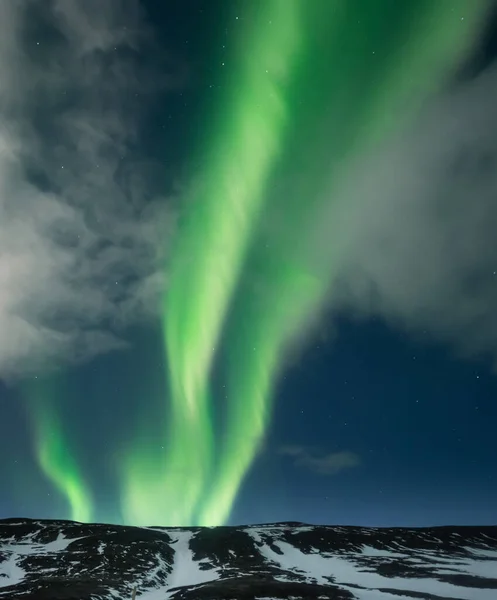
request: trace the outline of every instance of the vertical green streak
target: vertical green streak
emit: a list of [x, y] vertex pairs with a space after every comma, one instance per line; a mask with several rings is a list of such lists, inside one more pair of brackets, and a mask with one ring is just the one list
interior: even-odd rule
[[85, 522], [91, 522], [93, 518], [93, 501], [73, 452], [71, 441], [68, 437], [61, 419], [57, 411], [53, 387], [46, 382], [42, 382], [38, 380], [24, 387], [27, 396], [29, 416], [34, 439], [36, 458], [42, 471], [68, 503], [70, 511], [69, 518], [76, 521]]
[[[254, 245], [250, 263], [256, 266], [256, 276], [261, 295], [247, 293], [239, 301], [228, 342], [229, 365], [227, 433], [211, 493], [200, 514], [200, 524], [212, 526], [224, 523], [228, 517], [241, 483], [254, 458], [269, 421], [273, 388], [285, 348], [302, 330], [320, 306], [334, 276], [333, 262], [317, 260], [313, 251], [313, 237], [324, 204], [338, 192], [338, 183], [353, 155], [366, 149], [410, 118], [423, 99], [437, 88], [448, 69], [467, 47], [472, 30], [486, 3], [460, 0], [452, 2], [426, 0], [395, 2], [388, 0], [347, 0], [346, 9], [340, 15], [342, 25], [328, 44], [333, 51], [327, 64], [310, 52], [308, 68], [317, 86], [322, 86], [323, 102], [309, 100], [322, 122], [312, 126], [312, 116], [307, 115], [306, 122], [313, 131], [313, 145], [306, 129], [303, 155], [294, 149], [299, 159], [293, 165], [310, 165], [309, 170], [298, 176], [294, 191], [283, 200], [277, 198], [275, 214], [284, 214], [284, 227], [281, 232], [274, 232], [268, 244], [260, 243]], [[293, 107], [297, 124], [301, 105], [306, 105], [306, 85]], [[323, 23], [330, 15], [330, 3], [320, 3]]]
[[158, 494], [164, 501], [159, 515], [156, 509], [152, 512], [164, 522], [176, 525], [191, 524], [212, 465], [213, 439], [208, 390], [208, 378], [225, 316], [263, 200], [272, 165], [281, 152], [283, 136], [288, 118], [286, 92], [301, 44], [299, 25], [299, 0], [264, 0], [250, 4], [254, 16], [240, 15], [229, 27], [239, 27], [244, 40], [236, 57], [229, 56], [219, 68], [226, 71], [226, 94], [220, 106], [213, 137], [205, 148], [197, 184], [191, 193], [173, 252], [168, 288], [163, 310], [164, 338], [169, 370], [171, 407], [163, 457], [152, 459], [147, 449], [134, 446], [127, 461], [123, 486], [123, 512], [128, 523], [150, 522], [150, 512]]

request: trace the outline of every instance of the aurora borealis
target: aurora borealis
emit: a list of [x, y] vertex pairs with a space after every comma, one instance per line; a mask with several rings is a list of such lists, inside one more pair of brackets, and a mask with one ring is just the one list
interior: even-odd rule
[[[284, 200], [285, 230], [281, 236], [272, 236], [269, 244], [258, 244], [255, 250], [258, 276], [264, 295], [264, 304], [255, 294], [245, 294], [234, 335], [233, 348], [228, 354], [232, 360], [229, 371], [228, 397], [238, 399], [227, 406], [227, 442], [222, 451], [213, 493], [201, 515], [201, 525], [219, 525], [226, 521], [244, 475], [251, 464], [266, 430], [270, 416], [272, 388], [287, 345], [297, 336], [320, 307], [333, 276], [333, 259], [330, 264], [314, 261], [309, 248], [320, 217], [319, 207], [324, 188], [334, 197], [333, 181], [346, 166], [347, 155], [356, 147], [363, 147], [382, 134], [384, 128], [399, 126], [399, 117], [405, 117], [403, 104], [407, 98], [414, 103], [442, 76], [453, 58], [461, 38], [467, 35], [455, 10], [446, 11], [425, 2], [403, 4], [386, 2], [381, 11], [376, 3], [368, 15], [361, 3], [350, 3], [346, 6], [322, 5], [322, 13], [317, 10], [311, 31], [316, 31], [320, 22], [336, 25], [336, 40], [331, 56], [331, 63], [321, 71], [316, 64], [317, 49], [308, 54], [317, 72], [325, 82], [329, 68], [329, 94], [324, 94], [324, 101], [317, 111], [317, 115], [336, 112], [344, 122], [340, 125], [336, 120], [328, 131], [333, 140], [328, 156], [318, 144], [318, 154], [310, 160], [316, 165], [325, 164], [313, 176], [310, 183], [306, 179]], [[364, 18], [366, 26], [359, 43], [349, 33]], [[303, 122], [302, 130], [316, 129], [316, 138], [321, 134], [322, 122], [307, 128]], [[345, 100], [333, 107], [335, 89], [340, 91]], [[391, 14], [395, 27], [387, 26], [382, 15]], [[373, 56], [378, 62], [373, 69], [363, 56]], [[361, 80], [360, 93], [348, 90]], [[472, 27], [472, 19], [468, 18], [464, 26]], [[345, 165], [335, 166], [345, 158]], [[394, 63], [401, 60], [402, 68]], [[314, 39], [316, 46], [322, 40]], [[344, 52], [348, 60], [339, 55]]]
[[[166, 353], [171, 379], [171, 418], [167, 433], [167, 443], [164, 467], [164, 493], [171, 505], [167, 510], [174, 515], [173, 523], [186, 525], [192, 522], [194, 511], [201, 497], [211, 470], [213, 435], [209, 404], [208, 382], [211, 365], [232, 291], [244, 257], [244, 252], [264, 197], [269, 171], [279, 151], [285, 122], [288, 118], [285, 93], [300, 42], [298, 1], [279, 1], [262, 4], [248, 34], [249, 53], [234, 58], [235, 67], [228, 97], [224, 102], [228, 107], [222, 114], [212, 152], [206, 152], [204, 175], [192, 203], [193, 208], [185, 218], [175, 254], [164, 311]], [[146, 489], [147, 484], [139, 480], [144, 466], [138, 462], [135, 473], [127, 473], [136, 489]], [[150, 514], [148, 508], [140, 505], [136, 510], [145, 516], [138, 517], [139, 523]], [[168, 489], [177, 490], [178, 497], [172, 499]], [[185, 440], [195, 440], [195, 445], [185, 444]]]
[[[134, 179], [120, 173], [124, 144], [103, 100], [94, 101], [109, 129], [100, 135], [97, 127], [83, 143], [67, 145], [83, 152], [90, 144], [102, 144], [90, 152], [95, 172], [88, 184], [88, 195], [94, 197], [93, 186], [105, 184], [101, 197], [123, 184], [109, 213], [113, 215], [122, 198], [131, 199], [119, 230], [100, 240], [94, 232], [109, 229], [103, 216], [83, 213], [86, 238], [77, 227], [62, 228], [79, 206], [76, 201], [53, 219], [62, 229], [53, 243], [81, 246], [89, 266], [101, 255], [104, 267], [94, 273], [81, 260], [57, 262], [61, 280], [97, 282], [87, 295], [100, 307], [98, 315], [87, 320], [77, 341], [92, 359], [65, 364], [64, 352], [40, 362], [13, 383], [21, 405], [37, 480], [44, 480], [67, 511], [58, 517], [82, 521], [109, 520], [135, 525], [214, 526], [229, 523], [244, 484], [278, 425], [279, 388], [294, 356], [312, 345], [343, 272], [349, 244], [347, 204], [359, 163], [413, 125], [424, 107], [452, 84], [482, 31], [490, 2], [411, 0], [259, 0], [201, 6], [198, 27], [200, 44], [194, 60], [210, 51], [202, 93], [196, 91], [195, 130], [187, 136], [178, 125], [177, 138], [182, 140], [186, 175], [174, 204], [175, 224], [161, 235], [162, 206], [169, 210], [169, 199], [160, 197], [149, 216], [126, 186], [148, 177], [152, 168]], [[107, 359], [121, 343], [100, 334], [100, 323], [119, 323], [119, 336], [134, 338], [143, 318], [121, 324], [136, 308], [155, 304], [146, 326], [155, 332], [141, 337], [133, 359], [119, 368], [119, 358]], [[79, 294], [62, 294], [64, 303], [48, 304], [38, 311], [63, 324], [50, 339], [65, 348], [67, 331], [83, 318], [70, 312], [70, 302], [81, 302]], [[83, 176], [64, 188], [71, 161], [56, 156], [64, 171], [50, 193], [71, 196]], [[90, 52], [118, 51], [120, 37], [102, 36]], [[289, 451], [281, 455], [314, 457], [313, 428], [320, 429], [317, 420], [308, 435], [310, 450]], [[99, 173], [113, 143], [117, 157], [108, 177]], [[157, 109], [166, 124], [158, 129], [156, 147], [176, 125]], [[131, 297], [137, 289], [157, 290], [153, 300]], [[84, 113], [74, 111], [77, 132], [85, 131]], [[120, 12], [108, 26], [111, 33], [122, 27]], [[32, 179], [45, 185], [34, 160]], [[141, 266], [147, 256], [153, 256], [159, 267]], [[126, 384], [140, 363], [135, 385]], [[80, 406], [72, 412], [68, 406], [70, 396]], [[79, 382], [93, 378], [96, 384], [87, 388]], [[335, 414], [333, 396], [325, 413]], [[91, 362], [104, 364], [95, 376]], [[147, 192], [143, 205], [156, 199]], [[0, 262], [0, 285], [6, 278]], [[97, 390], [105, 377], [105, 394]], [[81, 24], [81, 39], [90, 32]], [[131, 98], [147, 95], [140, 88]], [[163, 182], [161, 157], [158, 181]], [[126, 95], [116, 93], [116, 105]], [[137, 220], [142, 238], [133, 229]], [[136, 274], [128, 265], [140, 264]], [[146, 287], [136, 282], [148, 277]], [[98, 443], [90, 442], [98, 430]], [[100, 486], [93, 474], [99, 470]]]
[[52, 483], [56, 489], [66, 500], [69, 506], [68, 518], [83, 522], [89, 522], [93, 520], [94, 508], [89, 489], [71, 447], [71, 441], [67, 436], [67, 429], [63, 426], [57, 399], [57, 391], [50, 385], [50, 381], [36, 381], [25, 387], [24, 392], [29, 401], [27, 406], [34, 442], [34, 446], [39, 466], [43, 473]]

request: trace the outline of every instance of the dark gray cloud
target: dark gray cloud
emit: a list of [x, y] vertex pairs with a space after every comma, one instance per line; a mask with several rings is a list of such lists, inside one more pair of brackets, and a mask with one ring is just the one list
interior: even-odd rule
[[343, 451], [331, 453], [321, 453], [302, 446], [285, 446], [279, 449], [279, 453], [285, 456], [291, 457], [295, 466], [309, 470], [317, 474], [327, 476], [335, 475], [344, 470], [356, 467], [361, 465], [361, 459], [357, 454], [349, 451]]
[[93, 0], [23, 0], [0, 3], [0, 331], [0, 377], [6, 378], [64, 360], [79, 360], [126, 345], [119, 333], [121, 326], [156, 313], [158, 296], [164, 284], [162, 271], [172, 219], [167, 204], [154, 187], [154, 162], [131, 151], [139, 140], [139, 119], [152, 92], [174, 84], [174, 77], [155, 78], [137, 68], [136, 51], [151, 37], [140, 11], [138, 0], [110, 0], [104, 3]]

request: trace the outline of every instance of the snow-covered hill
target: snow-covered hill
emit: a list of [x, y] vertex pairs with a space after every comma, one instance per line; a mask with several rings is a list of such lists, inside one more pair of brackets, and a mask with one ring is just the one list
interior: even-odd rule
[[497, 527], [444, 527], [424, 529], [389, 529], [346, 527], [312, 526], [296, 523], [280, 523], [255, 526], [178, 529], [155, 527], [146, 528], [23, 519], [0, 520], [0, 599], [63, 600], [131, 599], [133, 587], [137, 588], [136, 600], [227, 600], [272, 599], [395, 600], [400, 598], [436, 600], [497, 600]]

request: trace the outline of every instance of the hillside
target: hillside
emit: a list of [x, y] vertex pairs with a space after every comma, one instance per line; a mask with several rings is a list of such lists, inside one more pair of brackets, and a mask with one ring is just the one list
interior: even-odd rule
[[252, 526], [181, 529], [156, 527], [144, 528], [112, 525], [21, 519], [0, 520], [0, 600], [93, 600], [130, 599], [136, 585], [138, 598], [146, 600], [294, 599], [365, 600], [426, 599], [497, 600], [497, 527], [444, 527], [420, 529], [313, 526], [297, 523], [281, 523]]

